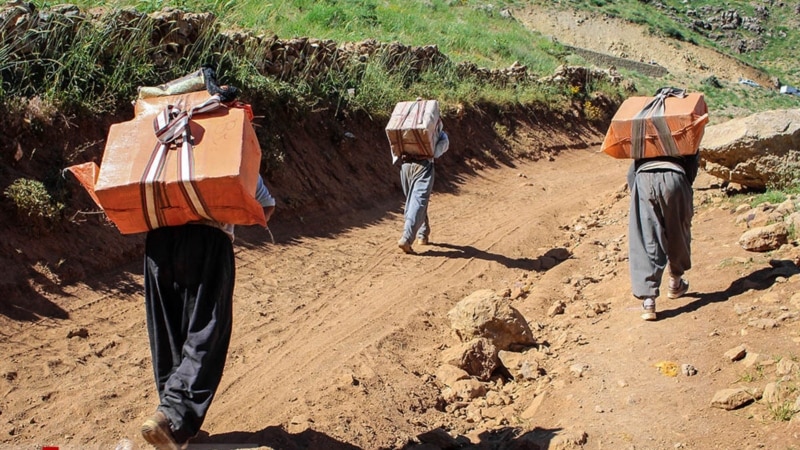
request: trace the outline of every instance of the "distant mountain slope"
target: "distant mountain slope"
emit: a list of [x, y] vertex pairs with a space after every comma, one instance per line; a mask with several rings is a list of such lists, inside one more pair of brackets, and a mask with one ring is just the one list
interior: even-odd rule
[[647, 27], [604, 15], [581, 11], [557, 9], [553, 7], [530, 4], [515, 12], [515, 17], [529, 28], [554, 39], [563, 44], [640, 62], [653, 63], [666, 68], [675, 80], [687, 84], [698, 81], [713, 75], [721, 80], [736, 83], [741, 78], [750, 79], [763, 86], [772, 86], [769, 75], [749, 65], [711, 49], [702, 47], [686, 42], [655, 36], [649, 32]]

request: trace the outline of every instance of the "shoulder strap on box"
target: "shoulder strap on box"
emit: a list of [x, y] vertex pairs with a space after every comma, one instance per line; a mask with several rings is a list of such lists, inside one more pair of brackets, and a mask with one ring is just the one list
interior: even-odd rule
[[682, 89], [671, 87], [665, 87], [659, 89], [653, 99], [647, 103], [639, 113], [632, 119], [631, 145], [632, 143], [631, 154], [632, 158], [639, 159], [643, 157], [645, 152], [646, 126], [646, 121], [649, 117], [656, 130], [658, 139], [666, 155], [673, 156], [681, 156], [664, 116], [665, 110], [665, 100], [669, 97], [675, 97], [682, 98], [686, 97], [686, 91]]

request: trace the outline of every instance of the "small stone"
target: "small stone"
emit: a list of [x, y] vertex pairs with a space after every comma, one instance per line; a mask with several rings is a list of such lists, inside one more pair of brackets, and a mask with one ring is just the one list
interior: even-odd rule
[[681, 372], [686, 376], [692, 376], [697, 374], [697, 369], [693, 366], [690, 364], [682, 364], [681, 367]]
[[564, 313], [566, 305], [562, 302], [557, 302], [551, 306], [548, 310], [547, 315], [552, 318], [553, 317]]
[[589, 366], [585, 364], [577, 363], [572, 365], [571, 365], [569, 369], [571, 373], [575, 376], [579, 378], [583, 376], [583, 375], [589, 368]]
[[724, 354], [725, 358], [733, 362], [738, 361], [744, 358], [747, 353], [746, 348], [743, 344], [729, 350]]
[[712, 407], [728, 410], [736, 409], [752, 402], [758, 398], [754, 395], [744, 388], [729, 388], [716, 392], [711, 402]]

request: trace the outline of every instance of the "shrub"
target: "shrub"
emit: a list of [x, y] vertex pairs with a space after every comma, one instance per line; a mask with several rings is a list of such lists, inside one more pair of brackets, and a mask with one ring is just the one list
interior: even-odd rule
[[13, 202], [20, 216], [27, 218], [34, 218], [43, 220], [47, 223], [51, 224], [57, 221], [61, 212], [65, 208], [63, 204], [54, 200], [49, 193], [43, 184], [39, 181], [25, 178], [19, 178], [5, 189], [4, 195]]

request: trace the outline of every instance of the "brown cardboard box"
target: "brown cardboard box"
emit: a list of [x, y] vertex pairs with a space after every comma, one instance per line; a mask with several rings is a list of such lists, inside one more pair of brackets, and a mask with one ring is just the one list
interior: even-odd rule
[[[194, 115], [189, 125], [194, 142], [190, 156], [180, 170], [180, 147], [172, 146], [164, 152], [163, 165], [160, 172], [151, 164], [160, 146], [155, 134], [153, 120], [157, 111], [167, 104], [176, 104], [182, 100], [187, 104], [198, 104], [209, 95], [205, 92], [140, 100], [139, 113], [133, 120], [112, 125], [108, 134], [105, 150], [99, 171], [93, 162], [69, 168], [77, 177], [110, 219], [123, 234], [143, 232], [160, 226], [179, 225], [208, 218], [219, 222], [239, 225], [266, 224], [263, 207], [254, 199], [261, 156], [261, 149], [245, 109], [222, 107], [218, 110]], [[149, 100], [155, 101], [158, 106], [150, 108]]]
[[396, 105], [385, 129], [390, 145], [392, 153], [396, 156], [408, 155], [424, 157], [433, 157], [437, 134], [437, 126], [440, 119], [439, 105], [437, 100], [418, 100], [407, 102], [401, 102]]
[[[705, 126], [708, 121], [708, 109], [702, 93], [689, 93], [685, 98], [669, 97], [665, 99], [664, 117], [680, 155], [688, 155], [696, 153], [703, 136]], [[631, 158], [632, 146], [631, 136], [634, 118], [653, 97], [631, 97], [624, 101], [612, 119], [601, 149], [605, 153], [616, 158]], [[668, 154], [659, 141], [657, 131], [649, 117], [645, 122], [645, 136], [644, 157], [664, 156]]]

